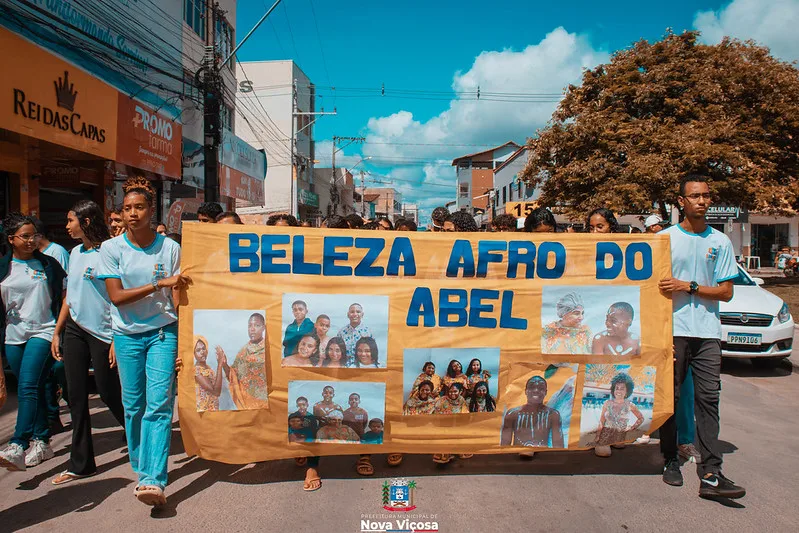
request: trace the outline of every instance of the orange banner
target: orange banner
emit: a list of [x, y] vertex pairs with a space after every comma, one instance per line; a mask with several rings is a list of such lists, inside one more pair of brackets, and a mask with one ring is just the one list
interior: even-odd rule
[[117, 100], [117, 91], [85, 72], [4, 29], [0, 29], [0, 48], [4, 52], [3, 75], [0, 79], [0, 123], [4, 129], [113, 160], [116, 154]]

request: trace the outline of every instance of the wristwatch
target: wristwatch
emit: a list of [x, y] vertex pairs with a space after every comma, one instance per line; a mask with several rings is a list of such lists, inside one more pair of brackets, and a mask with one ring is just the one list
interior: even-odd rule
[[151, 284], [152, 282], [152, 285], [155, 290], [156, 291], [160, 290], [160, 288], [158, 284], [159, 280], [159, 278], [153, 278]]
[[691, 281], [689, 285], [689, 294], [695, 294], [699, 289], [699, 284], [695, 281]]

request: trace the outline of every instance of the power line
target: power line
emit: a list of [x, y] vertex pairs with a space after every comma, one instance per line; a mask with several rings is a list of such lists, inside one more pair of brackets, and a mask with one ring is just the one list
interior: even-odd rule
[[287, 28], [289, 31], [290, 36], [293, 49], [294, 48], [295, 56], [299, 62], [300, 56], [293, 36], [293, 32], [291, 26], [290, 20], [286, 6], [286, 3], [282, 3], [282, 5], [287, 24]]

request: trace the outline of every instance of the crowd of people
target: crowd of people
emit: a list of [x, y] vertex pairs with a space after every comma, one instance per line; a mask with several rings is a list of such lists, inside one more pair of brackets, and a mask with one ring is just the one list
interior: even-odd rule
[[[131, 465], [138, 480], [133, 494], [146, 505], [161, 505], [166, 502], [167, 466], [177, 373], [181, 363], [177, 351], [177, 310], [181, 294], [193, 281], [180, 271], [180, 235], [168, 233], [164, 224], [153, 225], [156, 191], [145, 178], [130, 178], [124, 185], [124, 204], [106, 221], [101, 207], [90, 201], [77, 202], [67, 213], [65, 224], [76, 245], [70, 253], [46, 239], [47, 231], [33, 217], [11, 212], [3, 222], [5, 254], [0, 259], [0, 322], [5, 356], [18, 383], [18, 407], [14, 436], [0, 454], [0, 466], [19, 472], [54, 458], [50, 442], [54, 391], [59, 389], [71, 408], [72, 442], [68, 467], [51, 481], [57, 486], [96, 474], [88, 402], [89, 367], [93, 369], [101, 399], [124, 428]], [[718, 302], [731, 299], [736, 268], [730, 239], [707, 225], [705, 214], [712, 201], [707, 177], [689, 174], [680, 183], [679, 200], [683, 221], [669, 228], [656, 214], [646, 220], [647, 232], [666, 231], [672, 238], [672, 276], [659, 281], [659, 289], [672, 297], [674, 308], [674, 396], [680, 411], [694, 408], [698, 450], [677, 436], [694, 430], [693, 415], [676, 417], [691, 420], [680, 429], [673, 415], [659, 431], [665, 463], [662, 480], [669, 485], [683, 485], [678, 454], [686, 454], [697, 462], [701, 497], [741, 498], [746, 492], [723, 475], [719, 442], [720, 328]], [[465, 374], [459, 361], [452, 361], [442, 377], [427, 363], [403, 409], [420, 412], [476, 412], [496, 408], [489, 390], [490, 376], [470, 364]], [[348, 441], [346, 427], [362, 441], [382, 440], [382, 421], [362, 413], [352, 421], [338, 405], [324, 412], [326, 397], [308, 414], [308, 400], [300, 397], [288, 423], [294, 440]], [[321, 357], [319, 327], [299, 312], [297, 318], [296, 351], [286, 345], [285, 357], [311, 358], [315, 352], [324, 365], [378, 364], [377, 345], [369, 345], [369, 357], [357, 353], [365, 335], [352, 342], [344, 333], [329, 339]], [[330, 215], [320, 226], [340, 230], [417, 231], [414, 221], [379, 218], [368, 222], [356, 215]], [[604, 448], [621, 412], [629, 409], [630, 384], [619, 383], [604, 411], [596, 449]], [[478, 232], [474, 216], [440, 207], [432, 211], [432, 232]], [[601, 207], [587, 214], [584, 226], [589, 233], [615, 233], [620, 228], [614, 213]], [[550, 209], [539, 207], [524, 219], [524, 232], [557, 232], [558, 225]], [[200, 223], [242, 224], [239, 216], [209, 202], [197, 210]], [[219, 369], [194, 376], [206, 390], [216, 391], [220, 372], [230, 372], [224, 354], [218, 354]], [[304, 489], [315, 490], [321, 486], [317, 458], [308, 458]], [[492, 232], [516, 231], [516, 218], [500, 214], [491, 224]], [[307, 224], [288, 214], [270, 216], [267, 225], [299, 226]], [[369, 455], [361, 455], [356, 469], [360, 475], [374, 474]], [[207, 342], [194, 344], [198, 364], [209, 349]], [[614, 312], [623, 323], [630, 319], [629, 310], [619, 305]], [[388, 464], [399, 465], [403, 455], [389, 453]], [[436, 462], [448, 462], [449, 454], [437, 454]], [[681, 396], [695, 396], [695, 401], [679, 403]], [[351, 412], [359, 399], [350, 395]], [[688, 394], [683, 387], [693, 381], [694, 387]], [[303, 339], [309, 344], [300, 355]], [[4, 382], [0, 399], [5, 400]]]

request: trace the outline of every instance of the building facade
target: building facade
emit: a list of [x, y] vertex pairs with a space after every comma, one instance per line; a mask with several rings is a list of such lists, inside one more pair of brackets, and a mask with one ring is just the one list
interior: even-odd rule
[[377, 197], [372, 196], [372, 202], [375, 206], [374, 217], [386, 217], [393, 223], [402, 216], [402, 196], [400, 192], [393, 188], [371, 188], [367, 187], [364, 193], [364, 197], [367, 201], [371, 195], [377, 195]]
[[313, 169], [314, 181], [312, 185], [314, 191], [318, 196], [318, 223], [323, 218], [330, 215], [336, 215], [345, 216], [359, 211], [359, 206], [355, 206], [355, 188], [351, 172], [344, 168], [335, 168], [335, 176], [332, 167], [323, 168], [317, 167]]
[[491, 193], [494, 188], [494, 170], [518, 150], [520, 146], [514, 142], [510, 141], [504, 144], [491, 149], [459, 157], [453, 160], [452, 165], [456, 167], [457, 185], [456, 210], [465, 210], [473, 214], [480, 212], [485, 213], [489, 204]]
[[527, 186], [528, 185], [518, 178], [528, 160], [529, 152], [528, 148], [522, 146], [512, 154], [494, 169], [494, 184], [492, 217], [506, 213], [505, 205], [509, 202], [536, 202], [540, 195], [540, 189]]
[[268, 178], [265, 182], [264, 200], [262, 205], [239, 209], [242, 214], [294, 213], [304, 220], [326, 215], [320, 208], [319, 196], [315, 189], [314, 172], [315, 147], [313, 139], [313, 124], [315, 108], [315, 89], [307, 75], [292, 60], [280, 61], [241, 62], [238, 66], [238, 84], [236, 92], [236, 117], [237, 135], [254, 146], [265, 151], [269, 163]]

